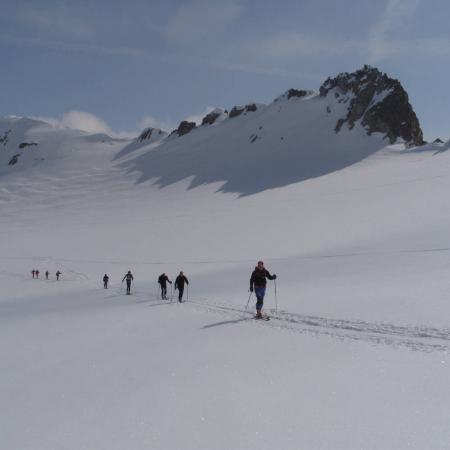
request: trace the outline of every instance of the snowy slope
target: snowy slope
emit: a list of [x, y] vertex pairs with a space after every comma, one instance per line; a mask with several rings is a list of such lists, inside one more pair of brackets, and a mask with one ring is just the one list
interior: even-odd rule
[[224, 192], [235, 192], [246, 195], [320, 176], [358, 162], [386, 145], [381, 136], [373, 136], [368, 140], [366, 131], [361, 127], [335, 134], [334, 128], [337, 120], [344, 112], [347, 106], [336, 102], [327, 97], [312, 94], [302, 98], [281, 96], [268, 106], [258, 105], [256, 111], [245, 112], [238, 116], [209, 125], [204, 125], [181, 137], [172, 136], [155, 149], [151, 147], [148, 152], [124, 163], [125, 168], [138, 171], [140, 175], [139, 182], [154, 180], [161, 187], [192, 177], [190, 188], [207, 183], [221, 182], [220, 190]]
[[[447, 271], [450, 261], [448, 192], [450, 188], [450, 156], [448, 143], [409, 148], [400, 143], [391, 146], [378, 132], [369, 136], [361, 125], [335, 133], [334, 128], [346, 105], [311, 94], [301, 98], [283, 96], [268, 106], [195, 129], [183, 136], [172, 135], [146, 142], [125, 142], [17, 118], [0, 121], [0, 138], [9, 129], [7, 145], [0, 144], [0, 282], [0, 448], [16, 449], [299, 449], [446, 449], [450, 438], [447, 422], [450, 401], [448, 388], [450, 335]], [[265, 309], [275, 317], [268, 324], [252, 321], [253, 297], [247, 312], [248, 279], [256, 261], [261, 258], [277, 277], [277, 298], [270, 282]], [[163, 303], [158, 297], [156, 277], [165, 270], [172, 279], [182, 269], [190, 279], [188, 303]], [[134, 295], [125, 297], [120, 280], [129, 268], [135, 276]], [[51, 271], [51, 280], [31, 280], [32, 268]], [[105, 292], [99, 282], [104, 273], [110, 274], [112, 286]], [[7, 164], [18, 150], [24, 150], [13, 166]], [[61, 282], [54, 281], [56, 269], [63, 272]], [[40, 144], [19, 149], [21, 142]]]

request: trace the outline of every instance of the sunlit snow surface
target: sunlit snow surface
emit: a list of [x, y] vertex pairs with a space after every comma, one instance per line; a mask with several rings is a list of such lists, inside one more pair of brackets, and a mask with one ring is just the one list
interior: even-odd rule
[[[129, 143], [19, 121], [9, 147], [0, 145], [0, 449], [120, 449], [331, 449], [446, 449], [450, 440], [448, 417], [450, 410], [449, 372], [450, 158], [446, 144], [405, 151], [402, 145], [387, 147], [379, 135], [368, 138], [360, 128], [336, 136], [336, 162], [345, 140], [357, 157], [330, 169], [316, 154], [308, 160], [301, 145], [291, 147], [293, 165], [315, 168], [301, 183], [289, 176], [283, 184], [279, 165], [269, 183], [257, 178], [268, 176], [278, 147], [259, 145], [269, 165], [263, 174], [248, 165], [239, 175], [214, 165], [214, 157], [204, 159], [202, 139], [227, 129], [235, 119], [234, 137], [253, 119], [248, 114], [187, 135], [119, 154]], [[277, 274], [277, 303], [272, 281], [266, 297], [266, 312], [273, 316], [269, 323], [252, 321], [253, 297], [246, 312], [249, 276], [257, 259], [264, 259], [269, 270]], [[188, 303], [160, 301], [155, 279], [164, 271], [172, 278], [183, 269], [190, 280]], [[219, 165], [238, 158], [254, 143], [215, 150], [231, 152], [232, 159], [217, 156]], [[10, 154], [24, 140], [40, 144], [24, 148], [17, 165], [7, 166]], [[133, 295], [125, 297], [121, 279], [128, 269], [135, 275]], [[331, 152], [334, 132], [322, 136], [327, 153]], [[232, 183], [204, 175], [209, 169], [224, 178], [228, 172]], [[110, 290], [100, 286], [104, 272], [111, 276]], [[30, 278], [33, 267], [40, 270], [40, 280]], [[310, 133], [304, 139], [310, 143], [322, 137]], [[12, 121], [1, 123], [0, 138]], [[55, 278], [56, 269], [64, 273], [58, 283]], [[51, 273], [49, 282], [43, 279], [46, 268]]]

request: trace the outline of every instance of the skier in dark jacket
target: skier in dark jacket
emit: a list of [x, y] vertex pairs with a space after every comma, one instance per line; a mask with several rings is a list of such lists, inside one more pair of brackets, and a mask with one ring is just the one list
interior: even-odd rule
[[32, 273], [32, 277], [34, 280], [35, 276], [36, 270], [35, 272], [34, 268], [31, 272]]
[[47, 281], [49, 278], [49, 272], [47, 269], [45, 273], [46, 279]]
[[59, 282], [59, 278], [62, 273], [61, 271], [60, 273], [59, 269], [56, 273], [57, 282], [58, 280]]
[[171, 285], [172, 283], [173, 282], [169, 280], [168, 276], [164, 273], [160, 275], [158, 279], [158, 283], [160, 284], [161, 290], [161, 298], [165, 300], [167, 300], [167, 283], [168, 281]]
[[105, 274], [103, 278], [104, 288], [105, 289], [109, 288], [108, 287], [108, 284], [109, 278], [107, 274]]
[[37, 270], [35, 271], [36, 277], [37, 279], [39, 276], [39, 272], [40, 274], [39, 270]]
[[182, 270], [179, 275], [177, 277], [175, 281], [175, 284], [174, 289], [177, 290], [178, 288], [179, 293], [178, 297], [180, 304], [182, 301], [182, 299], [184, 291], [184, 285], [185, 283], [189, 285], [188, 279], [186, 277], [183, 273]]
[[266, 278], [270, 280], [274, 280], [278, 277], [275, 274], [271, 275], [268, 270], [266, 270], [262, 261], [258, 261], [257, 265], [252, 273], [250, 280], [250, 292], [255, 292], [256, 298], [257, 299], [256, 306], [256, 319], [263, 319], [262, 312], [263, 304], [266, 288]]
[[131, 283], [134, 279], [132, 273], [131, 275], [131, 271], [128, 271], [125, 275], [122, 280], [122, 284], [125, 279], [127, 288], [126, 293], [128, 295], [130, 295], [131, 287]]

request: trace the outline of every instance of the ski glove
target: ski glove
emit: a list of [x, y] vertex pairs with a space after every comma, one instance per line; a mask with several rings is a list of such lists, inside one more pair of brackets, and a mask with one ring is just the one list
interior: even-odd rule
[[253, 288], [251, 285], [249, 290], [251, 291], [249, 292], [253, 292]]
[[274, 280], [277, 279], [277, 275], [275, 274], [273, 274], [273, 278]]

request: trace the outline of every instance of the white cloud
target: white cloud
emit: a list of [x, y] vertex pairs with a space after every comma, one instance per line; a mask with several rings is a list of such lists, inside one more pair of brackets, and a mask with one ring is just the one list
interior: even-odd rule
[[[163, 130], [169, 132], [177, 128], [179, 124], [172, 121], [166, 120], [161, 120], [156, 118], [152, 116], [145, 116], [138, 124], [138, 129], [142, 130], [149, 127], [154, 128], [158, 128]], [[198, 125], [200, 124], [203, 117], [215, 109], [215, 107], [207, 106], [204, 110], [198, 113], [194, 113], [184, 118], [185, 121], [194, 122]]]
[[61, 121], [60, 120], [61, 125], [69, 128], [84, 131], [88, 133], [105, 133], [110, 135], [114, 133], [104, 120], [93, 114], [86, 112], [73, 110], [63, 114]]
[[411, 46], [407, 41], [395, 40], [390, 37], [392, 33], [408, 23], [414, 15], [422, 0], [388, 0], [382, 16], [372, 27], [369, 33], [368, 50], [368, 59], [370, 63], [376, 63], [385, 58], [406, 50]]
[[72, 110], [65, 113], [59, 118], [44, 116], [33, 116], [32, 118], [49, 124], [54, 127], [63, 127], [81, 131], [91, 134], [102, 133], [106, 134], [114, 138], [134, 138], [139, 134], [139, 130], [133, 131], [121, 131], [117, 132], [111, 129], [111, 127], [101, 118], [91, 113], [83, 111]]
[[167, 25], [164, 33], [166, 37], [173, 41], [184, 42], [197, 40], [206, 36], [211, 33], [216, 33], [224, 29], [231, 22], [239, 18], [244, 13], [244, 8], [241, 1], [233, 0], [225, 2], [216, 0], [195, 0], [185, 4], [180, 7], [175, 15], [170, 20]]
[[175, 122], [160, 120], [152, 116], [145, 116], [138, 124], [138, 129], [142, 130], [149, 127], [154, 128], [158, 128], [164, 131], [171, 131], [176, 128]]
[[185, 120], [190, 122], [194, 122], [198, 125], [200, 124], [204, 116], [208, 114], [216, 108], [208, 105], [202, 112], [194, 114], [188, 116]]
[[173, 122], [160, 120], [151, 116], [146, 116], [136, 124], [135, 130], [129, 131], [115, 131], [109, 126], [105, 120], [91, 113], [84, 111], [71, 110], [63, 114], [61, 118], [57, 118], [45, 116], [34, 116], [31, 118], [45, 122], [55, 127], [64, 127], [85, 132], [90, 134], [103, 133], [111, 137], [116, 138], [132, 139], [139, 135], [146, 127], [159, 128], [165, 131], [171, 131], [177, 127]]

